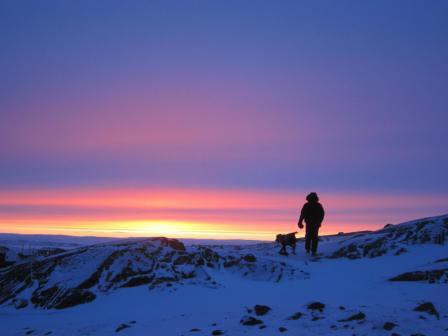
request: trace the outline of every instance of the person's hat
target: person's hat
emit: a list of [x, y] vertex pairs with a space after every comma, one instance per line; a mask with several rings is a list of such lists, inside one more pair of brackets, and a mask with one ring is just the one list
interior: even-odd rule
[[307, 195], [306, 200], [310, 202], [318, 202], [319, 200], [317, 193], [313, 192], [311, 192], [311, 193]]

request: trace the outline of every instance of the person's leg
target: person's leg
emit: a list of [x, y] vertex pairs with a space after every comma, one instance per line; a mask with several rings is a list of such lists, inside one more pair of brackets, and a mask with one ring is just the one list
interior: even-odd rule
[[308, 224], [307, 224], [306, 228], [305, 241], [305, 248], [307, 253], [311, 252], [310, 251], [311, 243], [311, 239], [310, 228]]
[[315, 255], [317, 253], [318, 243], [318, 235], [319, 227], [320, 226], [316, 225], [314, 227], [313, 225], [312, 236], [312, 245], [311, 250], [312, 248], [312, 253]]

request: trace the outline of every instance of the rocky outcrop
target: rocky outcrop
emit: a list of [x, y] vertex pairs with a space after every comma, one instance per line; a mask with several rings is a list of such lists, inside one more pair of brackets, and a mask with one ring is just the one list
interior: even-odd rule
[[448, 283], [448, 268], [444, 269], [441, 269], [422, 271], [407, 272], [399, 275], [390, 279], [390, 281], [415, 282], [419, 282], [421, 281], [431, 283]]
[[316, 301], [317, 302], [313, 302], [307, 305], [307, 307], [309, 310], [313, 310], [313, 311], [317, 310], [318, 311], [323, 312], [324, 308], [325, 308], [325, 304], [324, 304], [320, 302]]
[[441, 259], [428, 264], [423, 265], [412, 270], [408, 272], [403, 273], [389, 279], [390, 281], [405, 282], [426, 282], [431, 284], [438, 283], [448, 283], [448, 259]]
[[415, 309], [414, 307], [414, 311], [421, 312], [425, 312], [436, 317], [438, 320], [440, 317], [440, 315], [438, 311], [432, 302], [424, 302], [416, 307]]
[[0, 246], [0, 269], [8, 267], [14, 264], [15, 261], [11, 260], [10, 256], [12, 252], [6, 247], [2, 246]]
[[257, 316], [262, 316], [267, 314], [271, 309], [269, 306], [263, 305], [255, 305], [254, 308], [254, 310]]
[[237, 274], [248, 279], [271, 281], [278, 281], [304, 276], [297, 270], [281, 262], [256, 257], [238, 250], [226, 250], [227, 255], [221, 255], [209, 246], [191, 246], [187, 248], [179, 240], [162, 238], [133, 239], [84, 247], [33, 261], [20, 263], [5, 270], [0, 276], [0, 304], [9, 303], [19, 297], [39, 308], [50, 309], [63, 309], [90, 302], [96, 299], [98, 295], [123, 288], [142, 286], [146, 286], [151, 290], [175, 290], [179, 284], [198, 284], [213, 288], [220, 285], [211, 276], [210, 269], [220, 269]]
[[355, 314], [348, 317], [344, 319], [340, 319], [339, 322], [343, 322], [358, 321], [363, 320], [367, 317], [366, 316], [363, 312], [359, 312]]
[[251, 316], [245, 316], [240, 320], [240, 324], [244, 325], [245, 326], [253, 326], [263, 324], [263, 321]]
[[382, 230], [350, 236], [349, 238], [345, 239], [340, 242], [341, 247], [336, 250], [329, 258], [339, 258], [343, 257], [351, 259], [356, 259], [366, 257], [373, 258], [388, 254], [397, 255], [407, 252], [406, 246], [420, 244], [446, 244], [448, 235], [448, 216], [441, 216], [404, 223], [396, 225], [386, 225]]

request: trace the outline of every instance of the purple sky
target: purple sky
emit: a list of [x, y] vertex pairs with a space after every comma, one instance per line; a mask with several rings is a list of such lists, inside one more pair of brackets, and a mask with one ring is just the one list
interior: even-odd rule
[[125, 1], [3, 1], [0, 5], [0, 186], [4, 191], [29, 188], [114, 187], [208, 188], [228, 190], [311, 190], [335, 193], [384, 193], [399, 196], [407, 193], [446, 197], [448, 186], [447, 126], [448, 122], [448, 1], [312, 1]]

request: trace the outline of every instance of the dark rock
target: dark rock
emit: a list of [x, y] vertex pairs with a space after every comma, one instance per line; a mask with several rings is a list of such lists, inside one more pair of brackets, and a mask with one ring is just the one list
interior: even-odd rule
[[363, 312], [358, 312], [358, 313], [351, 316], [345, 319], [337, 320], [340, 322], [347, 322], [357, 320], [364, 320], [366, 316]]
[[402, 254], [408, 252], [408, 250], [406, 248], [402, 247], [396, 251], [394, 255], [397, 256]]
[[433, 303], [429, 302], [425, 302], [414, 308], [414, 311], [423, 312], [425, 312], [429, 314], [437, 317], [438, 320], [440, 317], [439, 313], [435, 307]]
[[269, 306], [263, 305], [255, 305], [254, 310], [257, 316], [262, 316], [268, 313], [271, 309]]
[[178, 265], [189, 264], [192, 262], [192, 257], [189, 255], [180, 255], [180, 256], [176, 258], [173, 262], [174, 265]]
[[87, 303], [92, 301], [97, 297], [92, 292], [85, 290], [77, 288], [65, 290], [62, 290], [55, 286], [49, 288], [44, 290], [38, 289], [32, 294], [31, 301], [35, 306], [45, 308], [49, 308], [62, 309], [75, 306], [81, 304]]
[[264, 322], [251, 316], [244, 316], [240, 321], [241, 324], [247, 326], [251, 326], [258, 325], [263, 323]]
[[244, 261], [249, 262], [251, 263], [256, 262], [256, 258], [255, 256], [251, 254], [248, 254], [244, 256], [243, 259]]
[[119, 332], [125, 329], [126, 329], [131, 327], [127, 324], [120, 324], [115, 330], [115, 332]]
[[85, 290], [74, 289], [68, 291], [65, 296], [62, 297], [59, 301], [54, 307], [56, 309], [63, 309], [76, 306], [82, 304], [88, 303], [94, 300], [95, 300], [96, 296], [95, 294], [89, 291]]
[[287, 331], [288, 329], [284, 327], [280, 327], [278, 328], [279, 332], [281, 332], [282, 333]]
[[223, 331], [219, 330], [214, 330], [213, 332], [212, 330], [212, 335], [223, 335]]
[[435, 269], [426, 271], [422, 271], [408, 272], [401, 274], [388, 280], [393, 281], [410, 281], [410, 282], [414, 281], [418, 282], [419, 281], [426, 281], [430, 283], [435, 283], [445, 278], [448, 279], [448, 268], [443, 269]]
[[[0, 269], [9, 266], [9, 264], [6, 257], [6, 253], [1, 251], [0, 252]], [[6, 251], [6, 248], [0, 247], [1, 249], [5, 249]]]
[[317, 301], [309, 304], [308, 304], [307, 308], [310, 310], [317, 310], [321, 312], [323, 312], [324, 308], [325, 308], [325, 304]]
[[369, 243], [364, 244], [363, 249], [363, 256], [374, 257], [376, 257], [384, 255], [387, 251], [386, 246], [385, 248], [386, 238], [381, 238]]
[[193, 328], [188, 331], [190, 332], [197, 332], [201, 331], [201, 330], [197, 328]]
[[58, 287], [54, 286], [47, 289], [38, 289], [34, 291], [31, 297], [31, 301], [34, 305], [39, 307], [46, 308], [48, 307], [48, 302], [55, 296], [58, 291]]
[[14, 299], [13, 302], [15, 308], [18, 309], [22, 309], [28, 306], [28, 301], [24, 299]]
[[226, 269], [227, 268], [233, 267], [239, 264], [240, 262], [240, 260], [235, 258], [231, 258], [231, 259], [225, 261], [223, 265]]
[[174, 277], [170, 277], [162, 276], [157, 278], [156, 278], [152, 281], [151, 288], [153, 288], [157, 286], [157, 285], [170, 283], [171, 282], [175, 282], [177, 279]]
[[316, 321], [322, 319], [323, 319], [323, 317], [315, 316], [312, 318], [312, 321]]
[[141, 277], [136, 277], [132, 278], [127, 282], [121, 286], [123, 288], [134, 287], [142, 285], [151, 283], [151, 282], [153, 279], [153, 277], [143, 276], [139, 276]]
[[392, 322], [385, 322], [383, 326], [383, 329], [387, 330], [388, 331], [389, 331], [396, 327], [398, 325]]
[[289, 317], [288, 320], [296, 320], [300, 319], [303, 315], [304, 314], [300, 312], [296, 312], [296, 313]]
[[201, 254], [202, 258], [206, 261], [209, 266], [214, 264], [211, 263], [213, 262], [218, 262], [220, 258], [219, 254], [214, 251], [208, 247], [200, 246]]
[[339, 310], [345, 310], [345, 307], [343, 306], [339, 306]]
[[259, 326], [259, 329], [265, 329], [266, 327], [266, 325], [263, 325]]
[[153, 240], [160, 240], [162, 245], [168, 246], [175, 250], [184, 251], [185, 251], [185, 245], [181, 242], [175, 239], [171, 239], [162, 237], [158, 238], [153, 238]]

